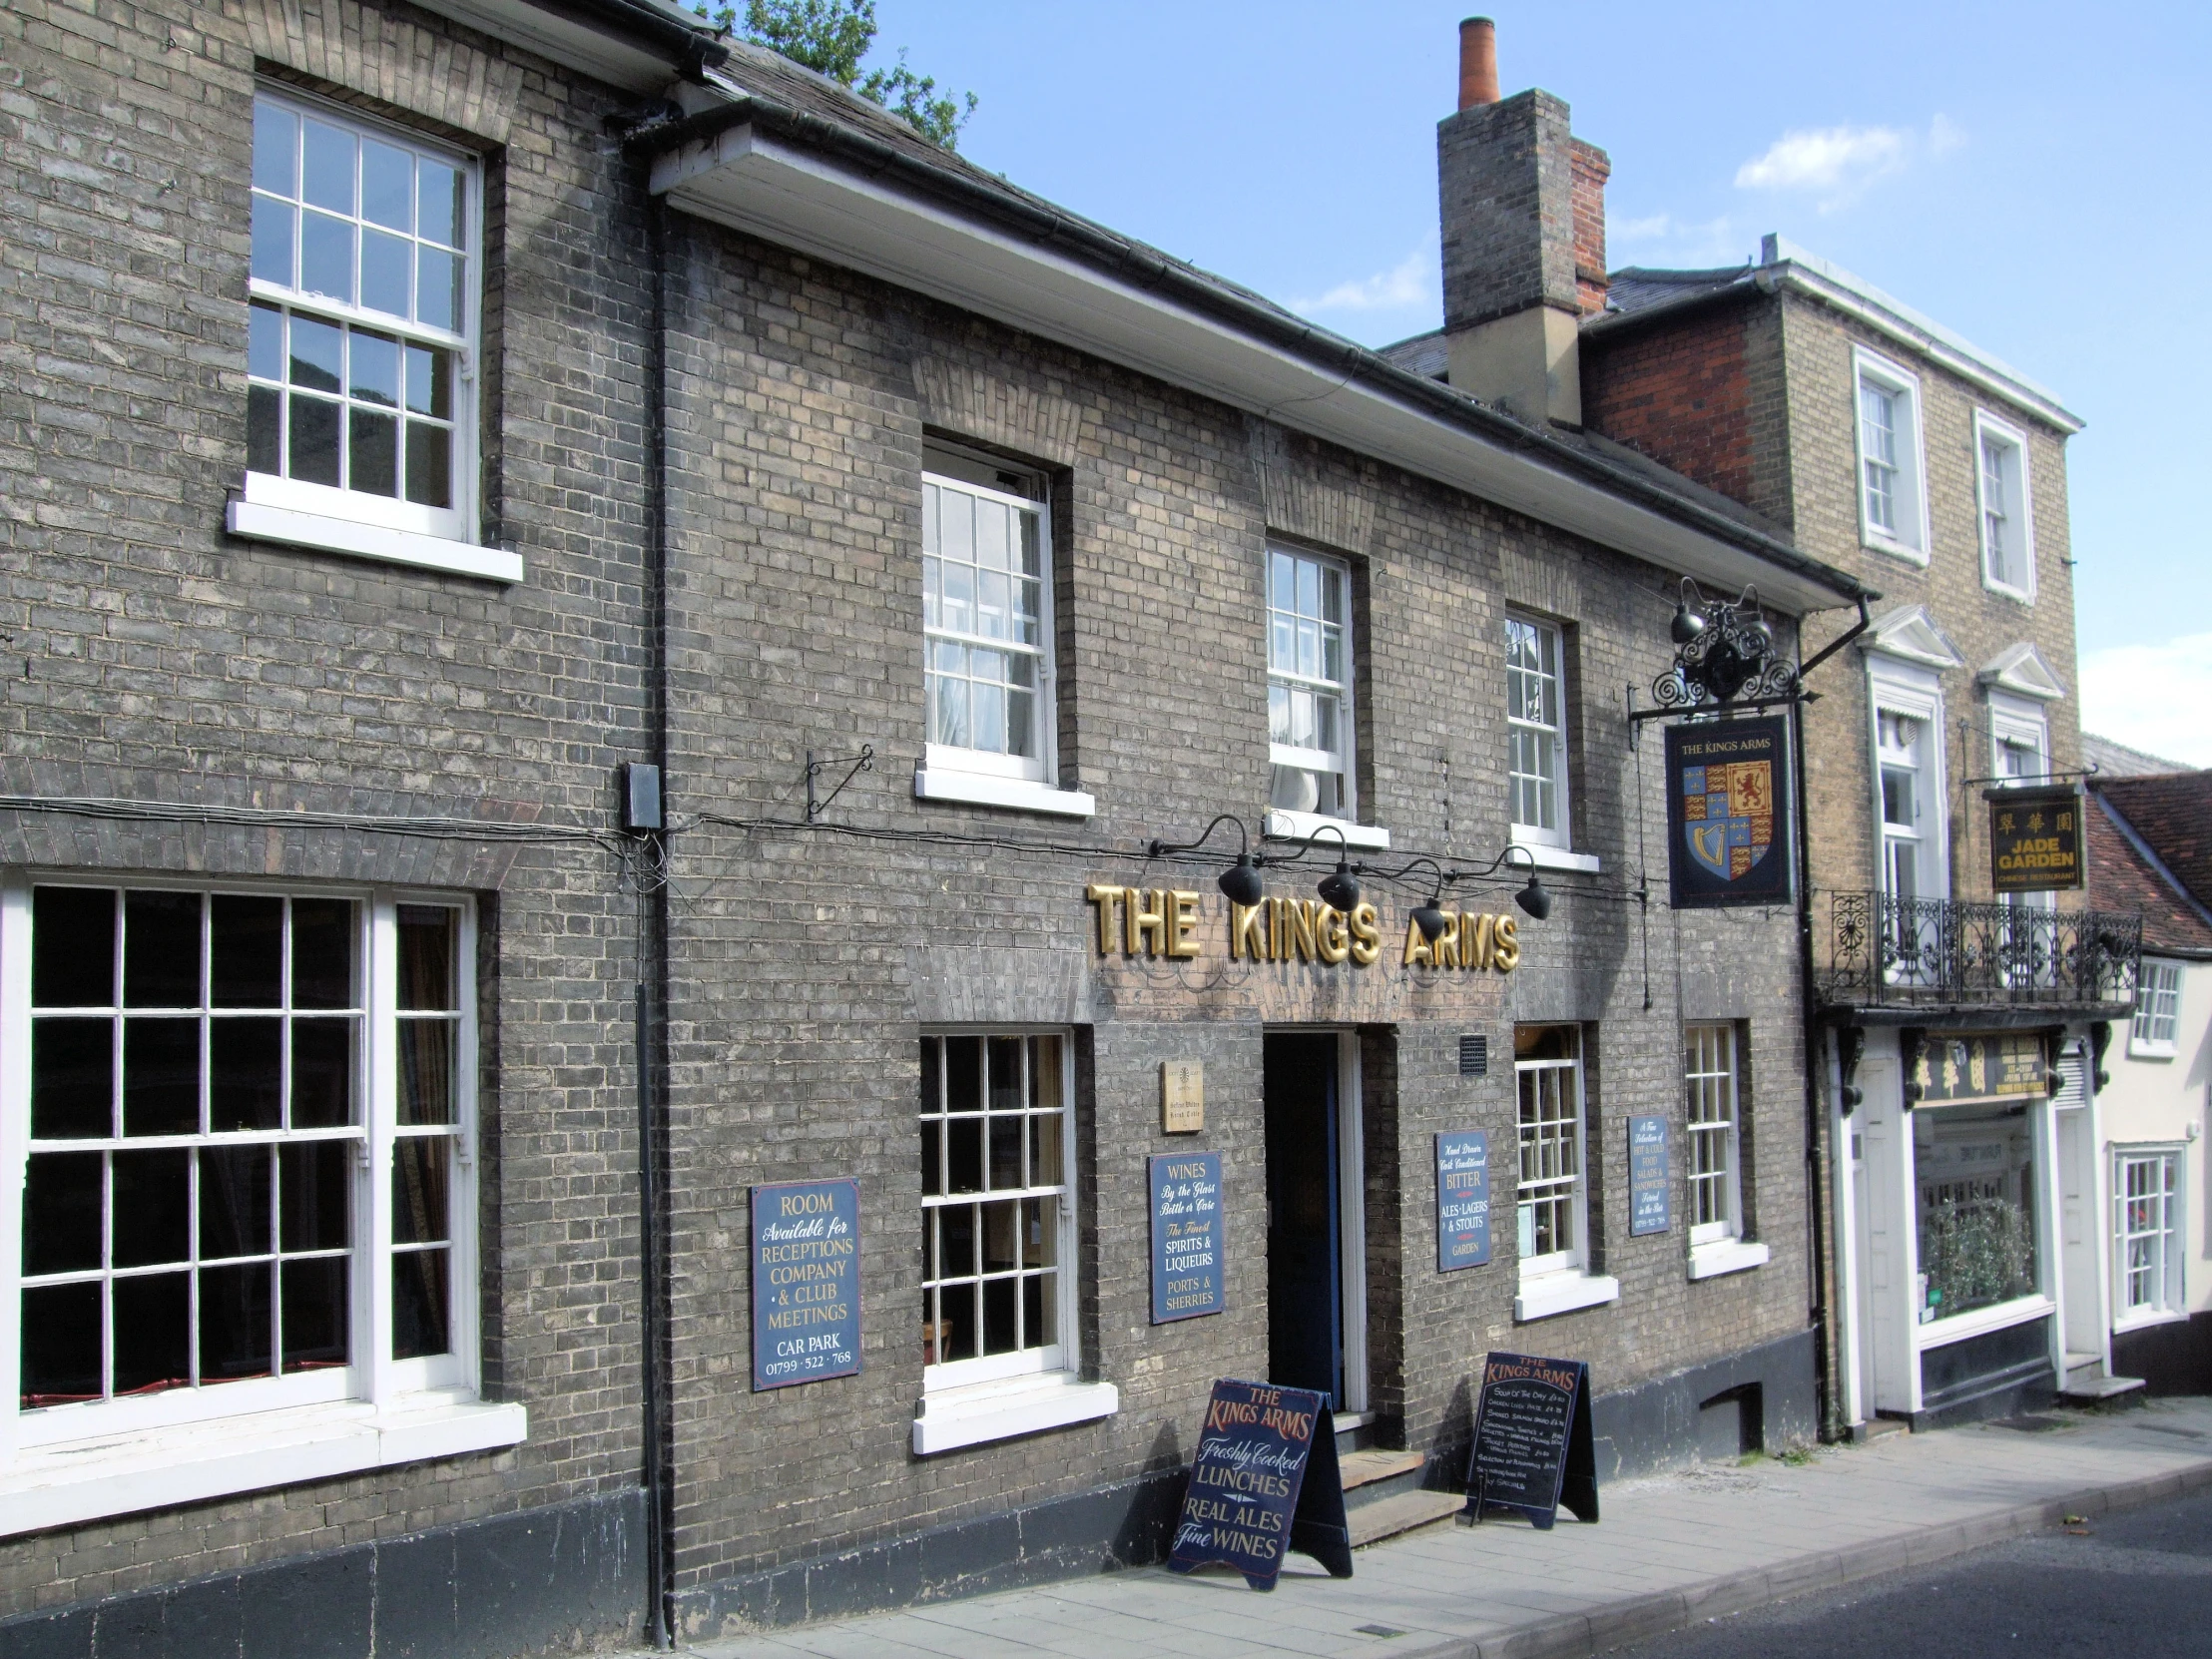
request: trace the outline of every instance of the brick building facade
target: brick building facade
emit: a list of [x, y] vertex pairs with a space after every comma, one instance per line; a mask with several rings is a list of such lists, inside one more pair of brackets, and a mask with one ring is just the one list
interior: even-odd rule
[[[1702, 482], [1366, 351], [937, 152], [871, 106], [648, 0], [268, 5], [108, 17], [54, 5], [13, 10], [6, 217], [8, 651], [0, 844], [0, 1150], [27, 1178], [0, 1221], [20, 1388], [0, 1441], [0, 1651], [253, 1651], [311, 1627], [332, 1653], [495, 1653], [765, 1623], [1159, 1556], [1214, 1379], [1271, 1376], [1331, 1394], [1349, 1447], [1398, 1450], [1406, 1486], [1448, 1489], [1462, 1473], [1480, 1355], [1497, 1347], [1589, 1361], [1603, 1476], [1816, 1430], [1803, 961], [1791, 908], [1678, 913], [1647, 895], [1667, 817], [1655, 735], [1633, 744], [1620, 689], [1664, 675], [1679, 580], [1759, 589], [1781, 636], [1866, 590]], [[751, 1210], [764, 1184], [857, 1183], [857, 1374], [764, 1388]], [[1219, 1156], [1221, 1313], [1155, 1321], [1148, 1158]], [[1439, 1272], [1435, 1137], [1485, 1132], [1496, 1215], [1487, 1265]], [[1583, 145], [1491, 240], [1589, 230], [1605, 159]], [[1602, 234], [1534, 291], [1495, 291], [1504, 352], [1556, 335], [1513, 316], [1602, 292]], [[1666, 1119], [1674, 1170], [1664, 1231], [1629, 1229], [1628, 1118]], [[1263, 858], [1259, 932], [1214, 881], [1235, 854], [1224, 814]], [[1163, 1063], [1203, 1066], [1203, 1128], [1164, 1132]], [[1465, 113], [1446, 122], [1445, 165], [1503, 166]], [[1316, 905], [1314, 881], [1342, 858], [1363, 892]], [[1432, 945], [1410, 915], [1434, 891], [1454, 916]]]

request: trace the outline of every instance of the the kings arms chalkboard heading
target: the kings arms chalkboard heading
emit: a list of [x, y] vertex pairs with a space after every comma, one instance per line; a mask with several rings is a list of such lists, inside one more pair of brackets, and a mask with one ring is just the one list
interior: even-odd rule
[[1485, 1507], [1523, 1512], [1538, 1529], [1550, 1529], [1562, 1504], [1580, 1520], [1594, 1524], [1599, 1517], [1586, 1363], [1493, 1352], [1486, 1357], [1475, 1425], [1464, 1516], [1479, 1522]]
[[1354, 1571], [1332, 1412], [1324, 1395], [1315, 1391], [1234, 1380], [1219, 1380], [1214, 1386], [1168, 1565], [1181, 1574], [1212, 1563], [1242, 1571], [1253, 1589], [1273, 1590], [1287, 1549], [1294, 1548], [1318, 1560], [1334, 1577], [1351, 1577]]

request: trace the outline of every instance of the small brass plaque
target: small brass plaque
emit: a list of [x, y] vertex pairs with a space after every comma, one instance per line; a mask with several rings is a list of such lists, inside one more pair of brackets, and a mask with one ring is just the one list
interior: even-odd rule
[[1203, 1062], [1195, 1060], [1171, 1060], [1162, 1062], [1162, 1130], [1168, 1134], [1196, 1133], [1204, 1129], [1204, 1089]]

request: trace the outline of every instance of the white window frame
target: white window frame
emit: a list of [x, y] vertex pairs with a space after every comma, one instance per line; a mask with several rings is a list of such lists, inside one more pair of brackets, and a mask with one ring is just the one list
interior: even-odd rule
[[[2186, 1159], [2181, 1144], [2113, 1144], [2111, 1174], [2113, 1330], [2120, 1331], [2187, 1318], [2186, 1271]], [[2127, 1182], [2131, 1167], [2149, 1167], [2164, 1179], [2165, 1190], [2152, 1197], [2162, 1211], [2162, 1224], [2134, 1234], [2129, 1231]], [[2149, 1241], [2155, 1259], [2148, 1271], [2155, 1289], [2153, 1301], [2131, 1303], [2131, 1243]]]
[[467, 264], [461, 293], [461, 328], [450, 330], [249, 276], [249, 296], [292, 311], [450, 350], [455, 354], [451, 454], [453, 506], [442, 509], [249, 469], [242, 474], [241, 494], [231, 504], [228, 527], [237, 535], [510, 582], [522, 579], [522, 561], [515, 553], [478, 546], [480, 494], [480, 363], [483, 278], [482, 174], [479, 158], [404, 127], [266, 83], [256, 86], [255, 109], [265, 105], [426, 155], [456, 168], [462, 181], [462, 255]]
[[[922, 1395], [912, 1427], [912, 1450], [923, 1455], [1108, 1415], [1118, 1409], [1118, 1390], [1109, 1382], [1084, 1381], [1081, 1375], [1075, 1201], [1077, 1177], [1074, 1034], [1066, 1027], [1005, 1023], [926, 1026], [917, 1031], [918, 1040], [1003, 1037], [1023, 1040], [1024, 1066], [1030, 1064], [1028, 1038], [1058, 1038], [1061, 1182], [1057, 1190], [1055, 1329], [1050, 1343], [995, 1356], [920, 1365]], [[1001, 1197], [949, 1192], [921, 1197], [919, 1213]], [[1013, 1202], [1051, 1190], [1032, 1186], [1002, 1195]], [[939, 1090], [945, 1088], [945, 1072], [939, 1063]]]
[[[0, 1371], [10, 1380], [0, 1401], [0, 1536], [138, 1509], [520, 1442], [528, 1429], [523, 1406], [480, 1403], [481, 1351], [475, 910], [468, 895], [442, 891], [67, 870], [0, 871]], [[349, 899], [358, 905], [365, 1040], [358, 1045], [356, 1087], [362, 1118], [354, 1142], [349, 1327], [351, 1359], [347, 1367], [30, 1410], [19, 1406], [22, 1203], [30, 1147], [32, 888], [43, 885]], [[398, 1127], [397, 952], [399, 907], [419, 904], [455, 910], [458, 986], [453, 1143], [448, 1195], [449, 1353], [432, 1358], [392, 1359], [392, 1162]]]
[[1947, 802], [1943, 729], [1944, 705], [1937, 676], [1928, 669], [1869, 653], [1870, 701], [1871, 812], [1875, 837], [1874, 887], [1889, 893], [1886, 822], [1883, 799], [1881, 721], [1884, 714], [1912, 719], [1921, 724], [1919, 778], [1923, 786], [1918, 871], [1925, 881], [1915, 896], [1937, 900], [1949, 896]]
[[[1862, 346], [1854, 346], [1851, 410], [1856, 466], [1854, 479], [1863, 545], [1925, 566], [1929, 561], [1931, 541], [1921, 381], [1917, 373]], [[1868, 470], [1871, 460], [1861, 389], [1872, 385], [1895, 399], [1899, 417], [1894, 426], [1895, 455], [1893, 529], [1878, 524], [1871, 509]]]
[[[2031, 605], [2036, 595], [2035, 545], [2027, 438], [2025, 431], [1977, 407], [1973, 417], [1975, 444], [1974, 468], [1977, 534], [1984, 588]], [[2006, 558], [2020, 567], [2019, 581], [2001, 580], [1992, 569], [1989, 524], [1992, 509], [2012, 528], [2015, 545]], [[1987, 456], [1992, 448], [2008, 452], [2012, 462], [2004, 499], [1993, 506], [1989, 498]]]
[[2168, 1061], [2176, 1056], [2181, 999], [2186, 979], [2185, 964], [2179, 960], [2144, 956], [2129, 1030], [2128, 1057]]
[[[1527, 1189], [1520, 1176], [1522, 1130], [1519, 1115], [1523, 1079], [1539, 1073], [1565, 1073], [1565, 1088], [1574, 1108], [1573, 1138], [1576, 1166], [1571, 1188], [1572, 1236], [1564, 1249], [1519, 1258], [1514, 1319], [1524, 1322], [1619, 1300], [1618, 1279], [1589, 1273], [1588, 1207], [1589, 1147], [1585, 1052], [1589, 1032], [1577, 1025], [1560, 1021], [1556, 1027], [1573, 1033], [1574, 1049], [1571, 1059], [1515, 1059], [1515, 1210], [1517, 1235], [1522, 1195]], [[1548, 1184], [1557, 1178], [1539, 1178]]]
[[[1305, 749], [1269, 741], [1270, 803], [1274, 767], [1335, 774], [1343, 779], [1343, 795], [1336, 812], [1270, 807], [1269, 814], [1287, 826], [1310, 824], [1309, 835], [1326, 824], [1358, 826], [1360, 817], [1356, 690], [1359, 642], [1355, 618], [1353, 570], [1348, 560], [1309, 549], [1272, 542], [1267, 547], [1263, 583], [1269, 659], [1268, 678], [1271, 700], [1275, 685], [1307, 690], [1337, 699], [1340, 750]], [[1309, 677], [1274, 665], [1272, 646], [1277, 605], [1273, 577], [1277, 557], [1310, 564], [1335, 575], [1343, 590], [1342, 681], [1332, 681], [1324, 676]]]
[[[1553, 660], [1557, 718], [1555, 729], [1517, 717], [1510, 694], [1511, 676], [1508, 632], [1507, 683], [1507, 769], [1509, 837], [1514, 843], [1565, 849], [1573, 847], [1569, 736], [1571, 716], [1567, 693], [1565, 630], [1562, 624], [1522, 612], [1509, 610], [1505, 619], [1508, 629], [1515, 624], [1536, 630], [1540, 639], [1548, 638]], [[1520, 778], [1533, 776], [1514, 771], [1513, 736], [1522, 730], [1534, 734], [1539, 745], [1548, 740], [1554, 770], [1553, 787], [1555, 824], [1551, 827], [1523, 822], [1520, 816]]]
[[[1740, 1151], [1742, 1084], [1738, 1029], [1734, 1021], [1692, 1021], [1685, 1025], [1685, 1177], [1687, 1184], [1688, 1234], [1691, 1249], [1735, 1239], [1742, 1234]], [[1717, 1173], [1700, 1173], [1700, 1140], [1718, 1144], [1722, 1166]], [[1701, 1095], [1711, 1101], [1725, 1101], [1723, 1118], [1701, 1118], [1698, 1108]], [[1717, 1067], [1701, 1068], [1697, 1062], [1705, 1056], [1704, 1040], [1718, 1037]], [[1700, 1222], [1704, 1196], [1716, 1198], [1717, 1220]]]

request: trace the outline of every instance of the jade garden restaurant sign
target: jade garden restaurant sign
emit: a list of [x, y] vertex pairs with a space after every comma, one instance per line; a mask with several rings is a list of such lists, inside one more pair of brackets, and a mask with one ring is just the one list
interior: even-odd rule
[[[1132, 887], [1093, 882], [1085, 888], [1085, 899], [1095, 907], [1097, 950], [1103, 956], [1197, 959], [1225, 951], [1232, 960], [1259, 962], [1306, 962], [1367, 968], [1380, 960], [1387, 949], [1383, 923], [1375, 904], [1363, 901], [1345, 912], [1317, 899], [1268, 896], [1255, 905], [1229, 903], [1226, 933], [1206, 924], [1204, 895], [1198, 890]], [[1522, 955], [1513, 914], [1446, 911], [1443, 931], [1431, 942], [1408, 915], [1397, 954], [1401, 965], [1511, 973]]]

